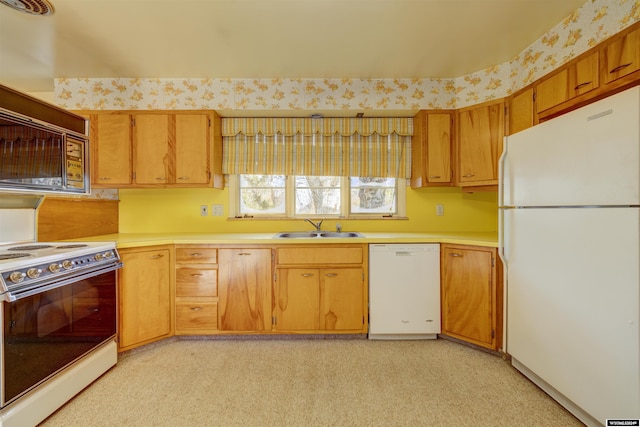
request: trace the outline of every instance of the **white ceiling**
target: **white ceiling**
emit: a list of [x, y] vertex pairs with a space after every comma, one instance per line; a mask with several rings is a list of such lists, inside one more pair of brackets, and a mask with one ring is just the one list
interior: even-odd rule
[[34, 16], [0, 5], [0, 83], [28, 92], [48, 92], [53, 90], [53, 78], [69, 77], [256, 78], [392, 78], [457, 77], [508, 61], [584, 4], [586, 0], [50, 0], [56, 9], [52, 16]]

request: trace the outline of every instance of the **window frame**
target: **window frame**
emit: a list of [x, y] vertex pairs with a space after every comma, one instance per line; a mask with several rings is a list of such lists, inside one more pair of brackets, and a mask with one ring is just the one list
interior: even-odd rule
[[351, 192], [350, 177], [340, 177], [341, 209], [341, 213], [336, 215], [302, 214], [295, 214], [295, 176], [291, 175], [285, 176], [285, 212], [282, 214], [277, 213], [271, 214], [242, 214], [240, 211], [240, 178], [238, 174], [228, 174], [229, 198], [229, 205], [230, 217], [235, 218], [274, 219], [308, 219], [312, 218], [331, 219], [357, 219], [406, 218], [406, 190], [408, 183], [407, 178], [396, 178], [396, 213], [392, 214], [374, 213], [351, 213]]

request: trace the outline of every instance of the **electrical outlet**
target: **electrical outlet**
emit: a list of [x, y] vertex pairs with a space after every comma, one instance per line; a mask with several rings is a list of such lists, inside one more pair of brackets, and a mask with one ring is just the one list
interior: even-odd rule
[[441, 204], [437, 204], [436, 207], [436, 215], [439, 216], [443, 216], [444, 214], [444, 206]]
[[213, 204], [212, 207], [212, 215], [215, 216], [223, 216], [224, 214], [224, 210], [223, 205], [219, 204]]
[[208, 216], [209, 212], [209, 210], [208, 205], [201, 205], [200, 208], [200, 215], [203, 216]]

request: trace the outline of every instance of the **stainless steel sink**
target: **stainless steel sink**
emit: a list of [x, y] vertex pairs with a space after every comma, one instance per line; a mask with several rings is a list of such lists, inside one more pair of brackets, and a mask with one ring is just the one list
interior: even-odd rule
[[361, 234], [356, 232], [340, 232], [322, 231], [318, 232], [314, 231], [312, 232], [282, 232], [275, 235], [276, 238], [350, 238], [365, 237]]

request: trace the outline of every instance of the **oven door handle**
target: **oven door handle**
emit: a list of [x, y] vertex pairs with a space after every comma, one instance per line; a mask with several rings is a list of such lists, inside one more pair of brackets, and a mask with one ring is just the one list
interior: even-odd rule
[[11, 302], [51, 290], [90, 278], [122, 268], [123, 263], [120, 261], [114, 263], [101, 266], [101, 267], [93, 270], [80, 272], [79, 274], [75, 275], [66, 276], [55, 282], [45, 285], [40, 285], [33, 287], [29, 287], [13, 291], [8, 291], [1, 295], [3, 301]]

